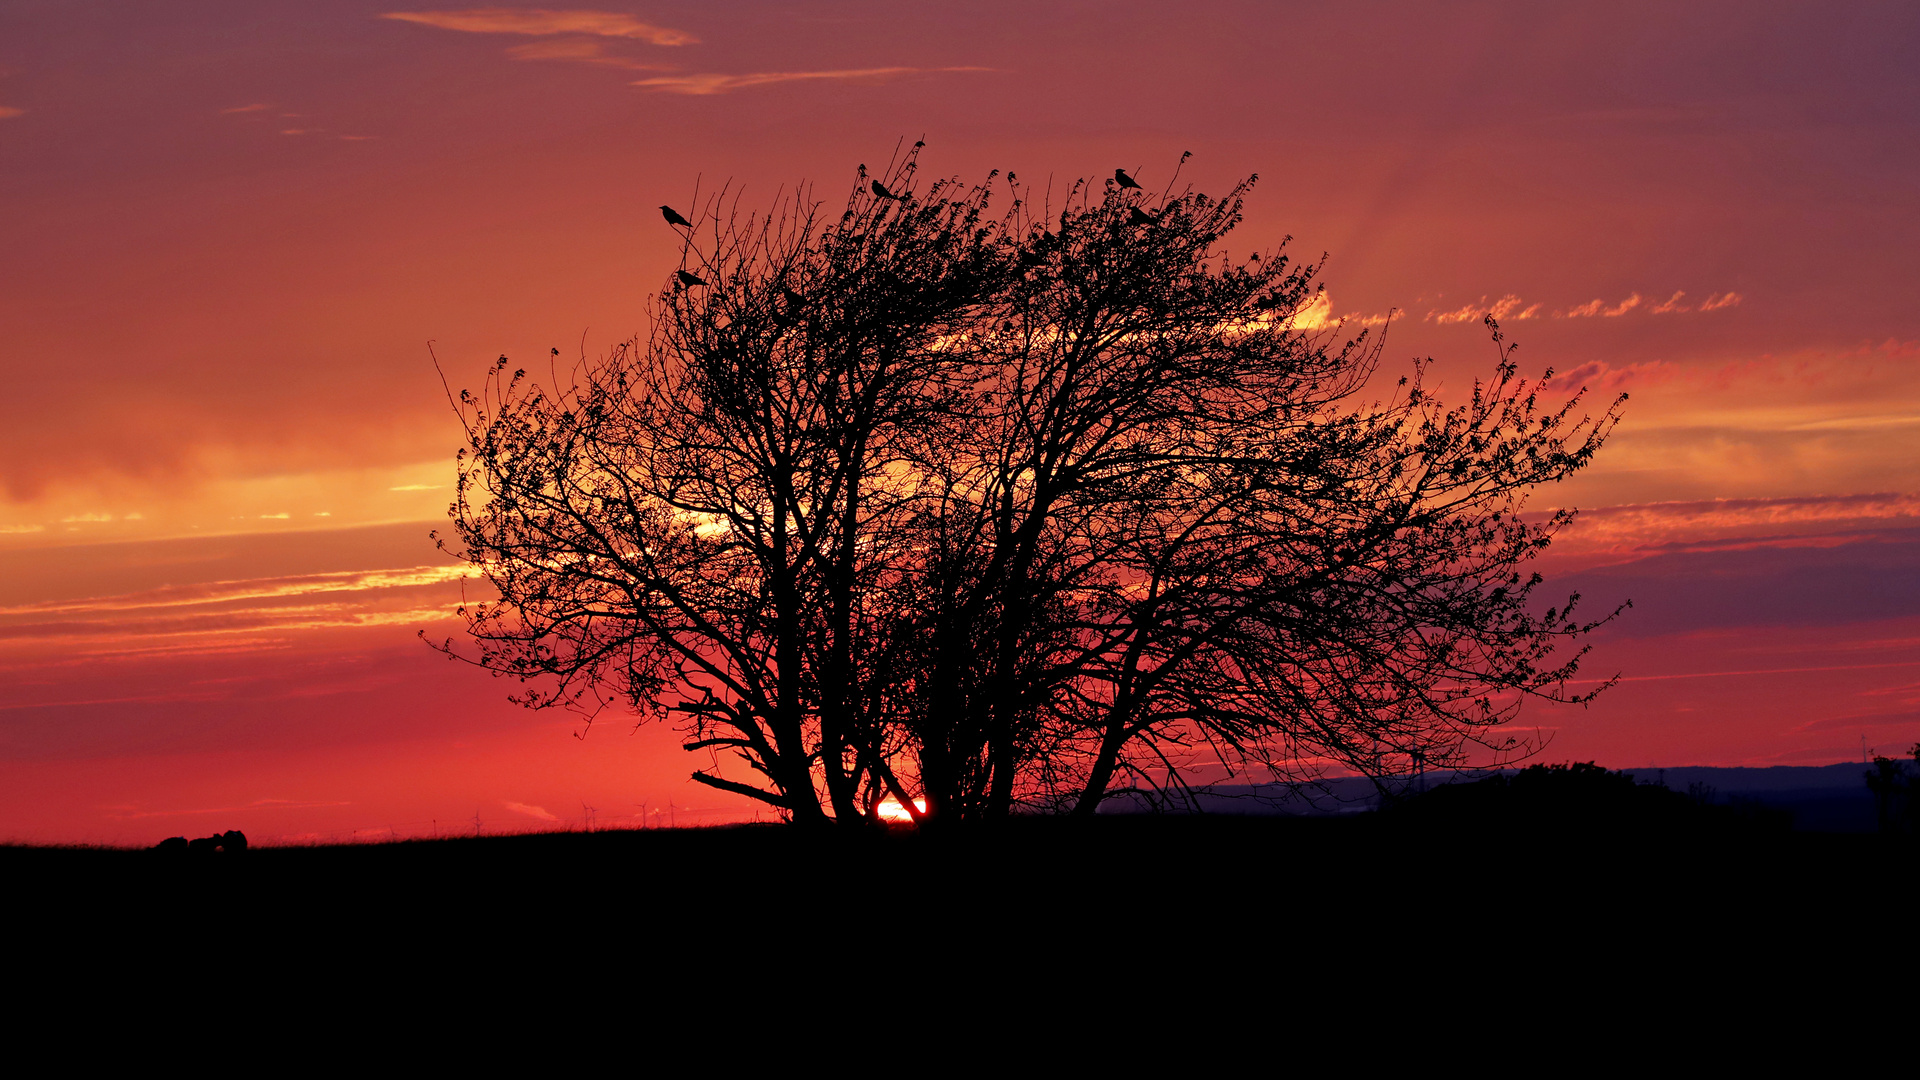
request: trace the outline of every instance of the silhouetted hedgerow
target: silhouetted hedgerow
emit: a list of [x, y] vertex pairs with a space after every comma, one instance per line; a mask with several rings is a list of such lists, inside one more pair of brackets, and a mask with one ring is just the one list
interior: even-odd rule
[[240, 830], [229, 830], [224, 833], [191, 840], [181, 836], [171, 837], [156, 844], [153, 850], [163, 854], [178, 855], [238, 854], [248, 850], [248, 840]]
[[1407, 822], [1549, 831], [1656, 833], [1663, 830], [1750, 830], [1779, 833], [1791, 827], [1791, 815], [1749, 803], [1716, 804], [1707, 792], [1704, 797], [1672, 791], [1664, 785], [1637, 782], [1632, 773], [1610, 771], [1592, 763], [1535, 764], [1511, 773], [1496, 774], [1474, 782], [1443, 785], [1392, 806], [1388, 815]]

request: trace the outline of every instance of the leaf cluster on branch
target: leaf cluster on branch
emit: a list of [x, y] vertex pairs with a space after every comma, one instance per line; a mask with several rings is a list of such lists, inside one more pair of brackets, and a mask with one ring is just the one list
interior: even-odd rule
[[1361, 400], [1379, 368], [1379, 340], [1301, 327], [1321, 270], [1278, 251], [1233, 257], [1224, 249], [1254, 178], [1216, 199], [1190, 189], [1076, 183], [1058, 208], [1034, 203], [1012, 177], [920, 183], [916, 147], [829, 212], [804, 185], [757, 214], [727, 190], [708, 200], [685, 233], [682, 266], [653, 304], [652, 332], [541, 386], [502, 356], [483, 391], [457, 398], [466, 431], [451, 538], [498, 594], [464, 609], [479, 665], [522, 681], [522, 704], [597, 712], [611, 703], [680, 722], [690, 748], [715, 754], [696, 780], [775, 805], [795, 820], [979, 819], [1037, 810], [1089, 813], [1120, 791], [1179, 801], [1201, 765], [1260, 780], [1304, 782], [1332, 767], [1374, 775], [1524, 754], [1530, 746], [1499, 731], [1527, 696], [1582, 702], [1568, 687], [1584, 648], [1561, 649], [1602, 622], [1576, 614], [1577, 597], [1539, 613], [1529, 565], [1571, 515], [1522, 516], [1527, 491], [1585, 466], [1615, 423], [1623, 397], [1595, 418], [1541, 402], [1489, 318], [1499, 357], [1493, 373], [1450, 409], [1425, 393], [1420, 363], [1381, 400]]

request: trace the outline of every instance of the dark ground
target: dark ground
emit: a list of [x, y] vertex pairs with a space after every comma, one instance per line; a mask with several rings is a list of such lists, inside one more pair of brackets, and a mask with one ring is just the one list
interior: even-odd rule
[[[820, 1012], [909, 1043], [923, 1036], [896, 1025], [911, 1012], [996, 1040], [1095, 1024], [1124, 1063], [1123, 1041], [1189, 1053], [1169, 1032], [1227, 1023], [1244, 1038], [1327, 1038], [1326, 1023], [1366, 1029], [1388, 1017], [1532, 1032], [1589, 1024], [1620, 1033], [1699, 1029], [1694, 998], [1800, 1005], [1809, 996], [1855, 1002], [1888, 956], [1911, 957], [1919, 850], [1875, 835], [1794, 833], [1763, 817], [1695, 814], [1514, 816], [1457, 806], [1333, 817], [1105, 816], [1087, 820], [1030, 819], [944, 835], [808, 833], [782, 826], [529, 835], [196, 854], [94, 849], [0, 848], [11, 985], [33, 993], [15, 1028], [69, 1015], [160, 1024], [141, 1036], [175, 1044], [190, 1029], [300, 1032], [301, 1047], [365, 1041], [367, 1026], [454, 1037], [461, 1055], [485, 1057], [493, 1039], [622, 1048], [651, 1061], [633, 1031], [714, 1057]], [[1907, 996], [1858, 998], [1874, 1008], [1906, 1008]]]
[[1670, 938], [1689, 922], [1709, 937], [1754, 932], [1849, 936], [1913, 926], [1919, 850], [1902, 838], [1789, 832], [1766, 820], [1502, 823], [1469, 810], [1318, 818], [1130, 815], [1081, 821], [1028, 820], [945, 835], [806, 833], [783, 825], [551, 834], [251, 850], [237, 855], [59, 848], [0, 848], [11, 926], [78, 930], [87, 936], [158, 944], [183, 935], [224, 943], [274, 941], [285, 947], [467, 935], [534, 951], [612, 936], [654, 949], [803, 947], [799, 938], [963, 946], [967, 941], [1070, 941], [1135, 932], [1329, 949], [1388, 947], [1354, 924], [1390, 924], [1407, 949], [1429, 948], [1439, 937], [1475, 949], [1517, 936], [1533, 943]]
[[845, 833], [772, 826], [553, 834], [195, 853], [64, 848], [0, 848], [0, 905], [16, 1035], [78, 1020], [70, 1055], [212, 1045], [241, 1031], [274, 1047], [276, 1072], [333, 1052], [366, 1062], [365, 1047], [402, 1032], [422, 1066], [444, 1071], [449, 1053], [483, 1067], [506, 1044], [541, 1068], [659, 1067], [663, 1046], [709, 1065], [770, 1044], [775, 1063], [810, 1056], [819, 1037], [849, 1052], [888, 1041], [917, 1074], [953, 1072], [984, 1040], [1070, 1049], [1075, 1070], [1148, 1071], [1142, 1053], [1176, 1064], [1244, 1060], [1264, 1073], [1308, 1047], [1350, 1063], [1462, 1045], [1536, 1043], [1556, 1061], [1595, 1045], [1761, 1044], [1814, 1018], [1891, 1033], [1910, 1017], [1919, 850], [1908, 836], [1792, 831], [1788, 815], [1756, 804], [1720, 805], [1576, 766], [1431, 793], [1386, 811], [1325, 816], [1113, 815], [1084, 820], [1024, 818], [993, 828]]

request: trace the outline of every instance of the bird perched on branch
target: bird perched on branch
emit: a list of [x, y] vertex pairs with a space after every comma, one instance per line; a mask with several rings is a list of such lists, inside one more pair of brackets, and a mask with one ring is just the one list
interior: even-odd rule
[[1137, 207], [1129, 207], [1129, 224], [1134, 226], [1155, 224], [1155, 218], [1145, 213]]
[[800, 313], [804, 304], [803, 298], [789, 287], [782, 285], [781, 290], [782, 303], [769, 306], [771, 318], [775, 325], [783, 328], [795, 326], [799, 321]]
[[662, 205], [660, 209], [665, 219], [670, 225], [691, 228], [693, 224], [668, 205]]
[[1121, 189], [1140, 189], [1141, 186], [1122, 169], [1115, 169], [1115, 179]]
[[684, 286], [690, 287], [695, 286], [701, 286], [707, 284], [705, 280], [692, 273], [685, 270], [677, 270], [676, 275], [679, 282]]
[[893, 193], [880, 182], [877, 180], [871, 181], [871, 187], [874, 194], [882, 199], [897, 200], [902, 197]]

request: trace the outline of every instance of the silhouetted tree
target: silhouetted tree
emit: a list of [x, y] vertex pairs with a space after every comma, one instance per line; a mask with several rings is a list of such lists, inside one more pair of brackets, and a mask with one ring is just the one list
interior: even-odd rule
[[1905, 764], [1898, 759], [1875, 754], [1872, 760], [1874, 768], [1864, 774], [1865, 781], [1875, 800], [1879, 830], [1885, 833], [1911, 831], [1916, 816], [1913, 797], [1917, 773], [1920, 773], [1920, 743], [1915, 743], [1908, 752], [1915, 760], [1916, 773], [1910, 773]]
[[[937, 182], [920, 198], [858, 188], [840, 216], [824, 215], [803, 187], [767, 216], [738, 217], [737, 202], [710, 201], [701, 219], [707, 243], [686, 242], [684, 264], [653, 308], [653, 334], [575, 372], [572, 384], [552, 394], [531, 385], [503, 356], [484, 395], [459, 395], [469, 434], [453, 514], [463, 552], [484, 570], [502, 599], [466, 609], [483, 665], [528, 682], [523, 704], [597, 709], [610, 701], [678, 713], [690, 722], [690, 749], [733, 750], [763, 777], [764, 788], [699, 770], [701, 783], [763, 799], [803, 820], [829, 814], [854, 821], [871, 812], [883, 788], [876, 770], [900, 742], [878, 718], [891, 687], [871, 672], [877, 627], [870, 606], [906, 558], [893, 519], [930, 413], [945, 406], [955, 374], [941, 344], [966, 329], [963, 316], [1000, 286], [1006, 245], [982, 217], [990, 189]], [[915, 170], [911, 156], [886, 179], [906, 191]]]
[[1298, 329], [1296, 315], [1314, 299], [1316, 267], [1296, 267], [1281, 253], [1231, 260], [1217, 244], [1238, 223], [1248, 180], [1219, 201], [1188, 191], [1142, 211], [1138, 188], [1076, 189], [1057, 221], [1013, 221], [1027, 256], [977, 340], [978, 394], [948, 452], [928, 463], [940, 501], [926, 503], [925, 549], [938, 555], [909, 619], [925, 638], [925, 700], [910, 718], [928, 799], [966, 816], [1007, 814], [1015, 800], [1090, 812], [1120, 784], [1178, 796], [1183, 768], [1198, 756], [1298, 777], [1301, 759], [1328, 758], [1375, 775], [1412, 762], [1444, 766], [1511, 714], [1521, 696], [1565, 685], [1573, 664], [1547, 662], [1557, 641], [1584, 631], [1568, 606], [1531, 616], [1527, 604], [1538, 577], [1518, 572], [1567, 518], [1528, 523], [1517, 515], [1526, 488], [1563, 477], [1590, 459], [1613, 420], [1572, 419], [1573, 402], [1544, 414], [1504, 348], [1493, 380], [1449, 412], [1422, 393], [1418, 367], [1393, 401], [1342, 410], [1375, 370], [1379, 347]]
[[861, 175], [841, 214], [823, 215], [804, 187], [761, 218], [716, 197], [687, 232], [682, 265], [655, 304], [653, 333], [538, 389], [502, 357], [485, 392], [458, 396], [468, 433], [453, 516], [459, 551], [484, 573], [501, 598], [465, 608], [480, 665], [525, 681], [524, 704], [597, 709], [612, 701], [685, 718], [692, 748], [735, 752], [762, 780], [752, 785], [702, 769], [697, 780], [773, 803], [799, 820], [870, 818], [889, 794], [916, 816], [991, 819], [1025, 807], [1090, 812], [1117, 790], [1179, 799], [1191, 765], [1204, 758], [1297, 781], [1328, 761], [1372, 774], [1453, 763], [1476, 744], [1507, 755], [1526, 748], [1496, 731], [1528, 695], [1566, 701], [1579, 656], [1555, 657], [1557, 646], [1597, 625], [1574, 617], [1574, 600], [1536, 614], [1529, 563], [1571, 515], [1520, 516], [1525, 493], [1587, 464], [1614, 422], [1618, 400], [1596, 420], [1574, 415], [1576, 400], [1542, 410], [1494, 324], [1496, 372], [1451, 410], [1426, 395], [1418, 363], [1385, 400], [1354, 403], [1378, 367], [1379, 343], [1301, 327], [1318, 271], [1274, 252], [1232, 259], [1219, 244], [1238, 223], [1251, 178], [1220, 198], [1120, 183], [1076, 184], [1057, 213], [1015, 195], [1002, 217], [986, 214], [997, 182], [916, 184], [917, 147], [878, 178]]

